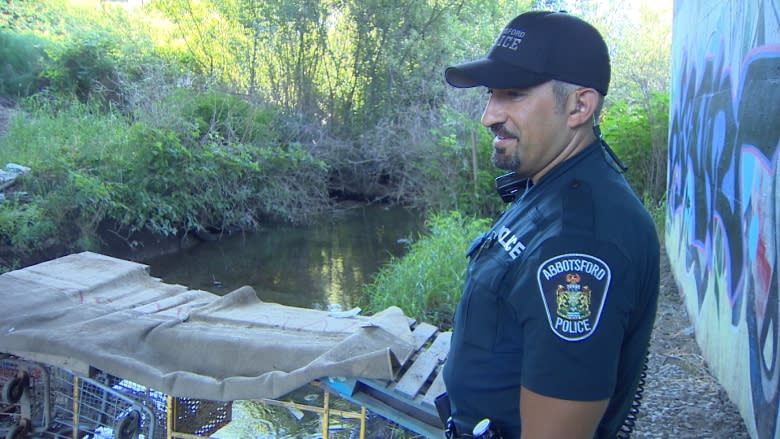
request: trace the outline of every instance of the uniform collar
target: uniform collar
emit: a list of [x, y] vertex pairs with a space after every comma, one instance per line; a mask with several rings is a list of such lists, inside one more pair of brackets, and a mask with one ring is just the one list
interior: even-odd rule
[[604, 151], [604, 148], [601, 139], [597, 139], [575, 155], [560, 163], [543, 176], [534, 184], [529, 180], [529, 184], [526, 190], [526, 194], [534, 187], [545, 184], [549, 181], [557, 179], [564, 175], [572, 168], [583, 162], [593, 160], [599, 156], [598, 151]]

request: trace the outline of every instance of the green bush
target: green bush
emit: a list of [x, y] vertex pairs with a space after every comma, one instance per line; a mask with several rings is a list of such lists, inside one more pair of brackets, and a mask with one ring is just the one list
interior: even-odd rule
[[22, 100], [19, 110], [12, 119], [7, 134], [0, 137], [0, 163], [14, 162], [30, 167], [32, 171], [14, 188], [29, 193], [32, 201], [29, 205], [21, 204], [2, 205], [7, 217], [24, 218], [30, 224], [40, 224], [44, 231], [51, 231], [51, 236], [42, 236], [35, 245], [26, 240], [25, 236], [33, 236], [26, 229], [6, 227], [3, 232], [6, 240], [17, 241], [13, 249], [16, 255], [27, 257], [50, 246], [85, 249], [95, 249], [98, 242], [97, 227], [108, 211], [113, 200], [113, 189], [101, 173], [103, 169], [113, 169], [112, 160], [118, 153], [117, 146], [126, 135], [126, 123], [119, 115], [102, 113], [94, 106], [53, 100], [38, 94], [35, 98]]
[[181, 111], [183, 116], [197, 125], [196, 137], [209, 136], [211, 141], [218, 141], [237, 142], [251, 144], [266, 144], [274, 142], [277, 138], [273, 123], [276, 116], [274, 112], [252, 105], [239, 97], [220, 91], [209, 91], [199, 94], [189, 93], [188, 97], [183, 96], [182, 91], [173, 95], [183, 103]]
[[624, 101], [619, 101], [611, 105], [604, 114], [602, 125], [605, 139], [616, 153], [628, 166], [626, 178], [640, 197], [658, 203], [663, 200], [666, 187], [666, 168], [668, 145], [668, 119], [669, 97], [668, 93], [654, 93], [646, 103], [631, 103]]
[[21, 163], [36, 170], [59, 166], [64, 169], [72, 165], [71, 161], [79, 162], [84, 161], [94, 164], [110, 158], [118, 153], [116, 149], [127, 135], [127, 119], [117, 112], [105, 112], [98, 105], [82, 104], [71, 99], [58, 99], [46, 94], [40, 93], [34, 96], [20, 101], [19, 109], [10, 122], [8, 133], [0, 138], [0, 161]]
[[[438, 127], [430, 130], [433, 137], [437, 139], [436, 151], [439, 155], [438, 159], [443, 162], [442, 166], [428, 167], [425, 173], [433, 177], [433, 189], [442, 195], [450, 194], [455, 196], [450, 205], [434, 206], [435, 210], [451, 209], [478, 216], [492, 216], [503, 208], [504, 204], [495, 192], [495, 177], [505, 172], [496, 168], [492, 163], [492, 134], [481, 125], [481, 121], [466, 113], [456, 111], [448, 107], [443, 107], [440, 111], [440, 122]], [[450, 167], [458, 165], [457, 172], [448, 174], [441, 172], [447, 168], [448, 163]], [[436, 186], [448, 190], [435, 190]]]
[[105, 170], [104, 175], [116, 183], [117, 192], [111, 213], [121, 226], [128, 228], [131, 233], [146, 229], [165, 236], [173, 235], [182, 230], [187, 230], [197, 224], [197, 215], [193, 213], [195, 201], [189, 196], [198, 186], [192, 186], [192, 173], [195, 169], [192, 152], [184, 146], [176, 133], [172, 131], [150, 127], [143, 123], [136, 123], [129, 128], [125, 147], [126, 155], [117, 157], [113, 170]]
[[47, 71], [45, 76], [49, 79], [53, 92], [68, 96], [76, 96], [80, 102], [85, 103], [91, 100], [103, 102], [121, 103], [122, 95], [118, 57], [119, 43], [114, 40], [118, 36], [109, 34], [87, 34], [67, 42], [61, 50], [53, 55], [53, 63]]
[[366, 308], [371, 312], [377, 312], [390, 306], [398, 306], [409, 316], [418, 320], [434, 324], [445, 330], [450, 327], [453, 314], [461, 295], [468, 260], [465, 255], [467, 249], [472, 240], [489, 227], [489, 220], [466, 217], [457, 212], [451, 212], [447, 214], [435, 214], [427, 222], [428, 234], [418, 241], [412, 243], [408, 253], [401, 258], [393, 258], [381, 268], [371, 284], [366, 286]]
[[64, 0], [39, 0], [37, 1], [10, 1], [0, 2], [0, 28], [21, 32], [34, 31], [42, 33], [57, 33], [68, 26], [63, 26], [63, 22], [69, 14]]
[[134, 147], [134, 152], [121, 163], [124, 174], [111, 215], [132, 232], [146, 229], [158, 234], [167, 235], [189, 230], [242, 228], [251, 230], [257, 226], [261, 217], [266, 216], [295, 221], [318, 211], [318, 202], [312, 197], [327, 197], [322, 192], [326, 185], [327, 168], [295, 145], [279, 146], [261, 146], [241, 143], [199, 142], [181, 138], [173, 131], [151, 127], [144, 123], [137, 123], [131, 128], [128, 143]]
[[[220, 115], [232, 114], [233, 119], [215, 118], [208, 122], [210, 135], [202, 135], [190, 124], [174, 124], [172, 129], [153, 126], [143, 121], [134, 121], [115, 111], [103, 111], [100, 105], [75, 102], [39, 95], [22, 101], [21, 110], [11, 121], [7, 135], [0, 137], [0, 162], [14, 162], [29, 166], [33, 171], [18, 186], [35, 198], [35, 209], [20, 205], [4, 206], [8, 217], [25, 217], [29, 223], [49, 224], [56, 231], [57, 245], [77, 249], [94, 249], [99, 246], [98, 226], [109, 223], [125, 235], [144, 230], [163, 235], [173, 235], [193, 230], [255, 229], [265, 216], [300, 222], [322, 211], [327, 204], [327, 166], [296, 143], [287, 144], [275, 143], [271, 130], [243, 136], [258, 142], [252, 143], [229, 141], [214, 127], [224, 127], [223, 133], [241, 133], [240, 128], [256, 124], [252, 129], [259, 130], [271, 124], [273, 113], [249, 106], [231, 98], [219, 102], [233, 102]], [[5, 226], [3, 238], [6, 242], [25, 239], [31, 233], [20, 227]], [[212, 96], [192, 101], [206, 103]], [[187, 120], [183, 114], [170, 117]], [[27, 252], [24, 245], [19, 247], [20, 253]], [[183, 112], [184, 106], [172, 107]]]
[[0, 30], [0, 60], [4, 60], [0, 65], [0, 96], [22, 97], [31, 95], [41, 90], [45, 84], [45, 80], [41, 76], [47, 61], [46, 48], [47, 44], [46, 40], [31, 34], [15, 34]]
[[18, 268], [28, 258], [32, 256], [37, 252], [44, 250], [51, 244], [57, 234], [57, 227], [46, 214], [46, 210], [36, 202], [26, 204], [8, 201], [0, 203], [0, 273]]
[[[36, 76], [42, 79], [28, 95], [45, 85], [55, 94], [77, 97], [81, 102], [95, 100], [102, 103], [123, 104], [129, 81], [140, 79], [144, 65], [159, 59], [156, 53], [147, 28], [139, 17], [131, 18], [126, 10], [118, 5], [106, 2], [92, 4], [65, 0], [40, 0], [33, 2], [24, 1], [4, 2], [0, 7], [0, 29], [6, 30], [19, 41], [11, 45], [12, 54], [22, 53], [29, 56], [25, 59], [34, 65]], [[0, 60], [8, 59], [0, 46]]]
[[662, 244], [665, 236], [665, 227], [667, 203], [666, 200], [666, 194], [664, 194], [661, 200], [654, 200], [647, 195], [643, 201], [645, 206], [650, 213], [656, 226], [657, 233], [662, 242]]
[[200, 94], [187, 90], [174, 90], [152, 105], [142, 104], [133, 115], [137, 121], [130, 130], [125, 150], [131, 151], [120, 168], [126, 167], [121, 199], [114, 214], [131, 232], [146, 228], [158, 233], [169, 234], [184, 230], [222, 229], [231, 228], [254, 229], [262, 216], [300, 222], [328, 206], [327, 182], [328, 170], [324, 162], [315, 158], [298, 143], [282, 143], [275, 129], [276, 113], [224, 92], [210, 91]]

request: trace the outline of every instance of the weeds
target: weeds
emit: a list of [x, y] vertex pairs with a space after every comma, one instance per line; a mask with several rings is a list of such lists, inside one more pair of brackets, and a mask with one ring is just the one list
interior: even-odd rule
[[296, 143], [283, 144], [271, 128], [275, 113], [255, 107], [236, 97], [211, 93], [192, 97], [187, 105], [172, 105], [168, 111], [180, 110], [170, 120], [197, 120], [196, 124], [185, 124], [159, 127], [116, 111], [107, 111], [99, 105], [60, 99], [42, 94], [24, 101], [4, 136], [0, 137], [0, 162], [20, 163], [33, 169], [16, 186], [32, 196], [30, 205], [2, 203], [4, 221], [0, 229], [0, 242], [5, 242], [0, 258], [25, 257], [45, 250], [45, 244], [81, 250], [99, 248], [98, 228], [108, 223], [125, 236], [144, 230], [160, 235], [176, 235], [195, 229], [254, 229], [264, 217], [298, 221], [320, 212], [327, 203], [327, 166]]
[[408, 253], [402, 258], [393, 258], [379, 271], [374, 280], [365, 290], [368, 303], [367, 309], [375, 312], [390, 306], [399, 306], [406, 315], [421, 321], [430, 322], [445, 330], [451, 326], [451, 319], [456, 305], [460, 299], [467, 263], [465, 253], [469, 243], [489, 226], [489, 220], [464, 217], [458, 212], [434, 215], [427, 223], [429, 231], [427, 235], [412, 243]]

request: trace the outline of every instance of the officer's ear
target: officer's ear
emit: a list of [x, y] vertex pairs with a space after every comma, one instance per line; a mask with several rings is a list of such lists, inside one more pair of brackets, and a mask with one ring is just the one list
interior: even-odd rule
[[600, 95], [595, 89], [582, 87], [575, 90], [571, 95], [569, 101], [569, 116], [567, 122], [569, 128], [574, 129], [587, 124], [588, 128], [592, 123], [593, 115], [597, 108], [600, 100]]

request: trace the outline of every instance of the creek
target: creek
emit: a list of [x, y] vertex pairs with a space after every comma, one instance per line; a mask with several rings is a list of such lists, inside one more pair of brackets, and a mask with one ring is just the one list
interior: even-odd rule
[[[364, 285], [372, 281], [372, 276], [393, 256], [400, 257], [408, 247], [408, 241], [417, 238], [423, 229], [423, 218], [417, 213], [403, 208], [369, 205], [350, 208], [307, 225], [273, 224], [251, 234], [240, 234], [215, 241], [205, 242], [190, 248], [144, 260], [153, 276], [161, 278], [165, 283], [179, 284], [221, 295], [245, 285], [253, 287], [261, 300], [291, 306], [319, 309], [346, 310], [356, 306]], [[311, 412], [275, 407], [250, 401], [239, 401], [233, 404], [233, 421], [216, 435], [225, 438], [317, 438], [322, 437], [321, 416]], [[414, 437], [380, 417], [369, 414], [367, 437]], [[328, 436], [333, 439], [355, 437], [360, 425], [357, 420], [332, 417]], [[283, 400], [322, 407], [323, 392], [309, 385], [285, 396]], [[355, 412], [360, 408], [336, 397], [330, 402], [334, 408]]]
[[393, 256], [402, 256], [408, 245], [408, 241], [416, 238], [423, 227], [423, 219], [416, 212], [399, 207], [388, 207], [376, 205], [363, 205], [343, 210], [306, 225], [293, 225], [285, 223], [267, 225], [257, 232], [228, 236], [216, 241], [207, 242], [173, 253], [149, 258], [143, 262], [150, 266], [150, 273], [168, 283], [179, 284], [221, 295], [245, 285], [253, 287], [261, 300], [291, 306], [316, 309], [349, 308], [356, 305], [364, 285], [370, 283], [374, 274]]

